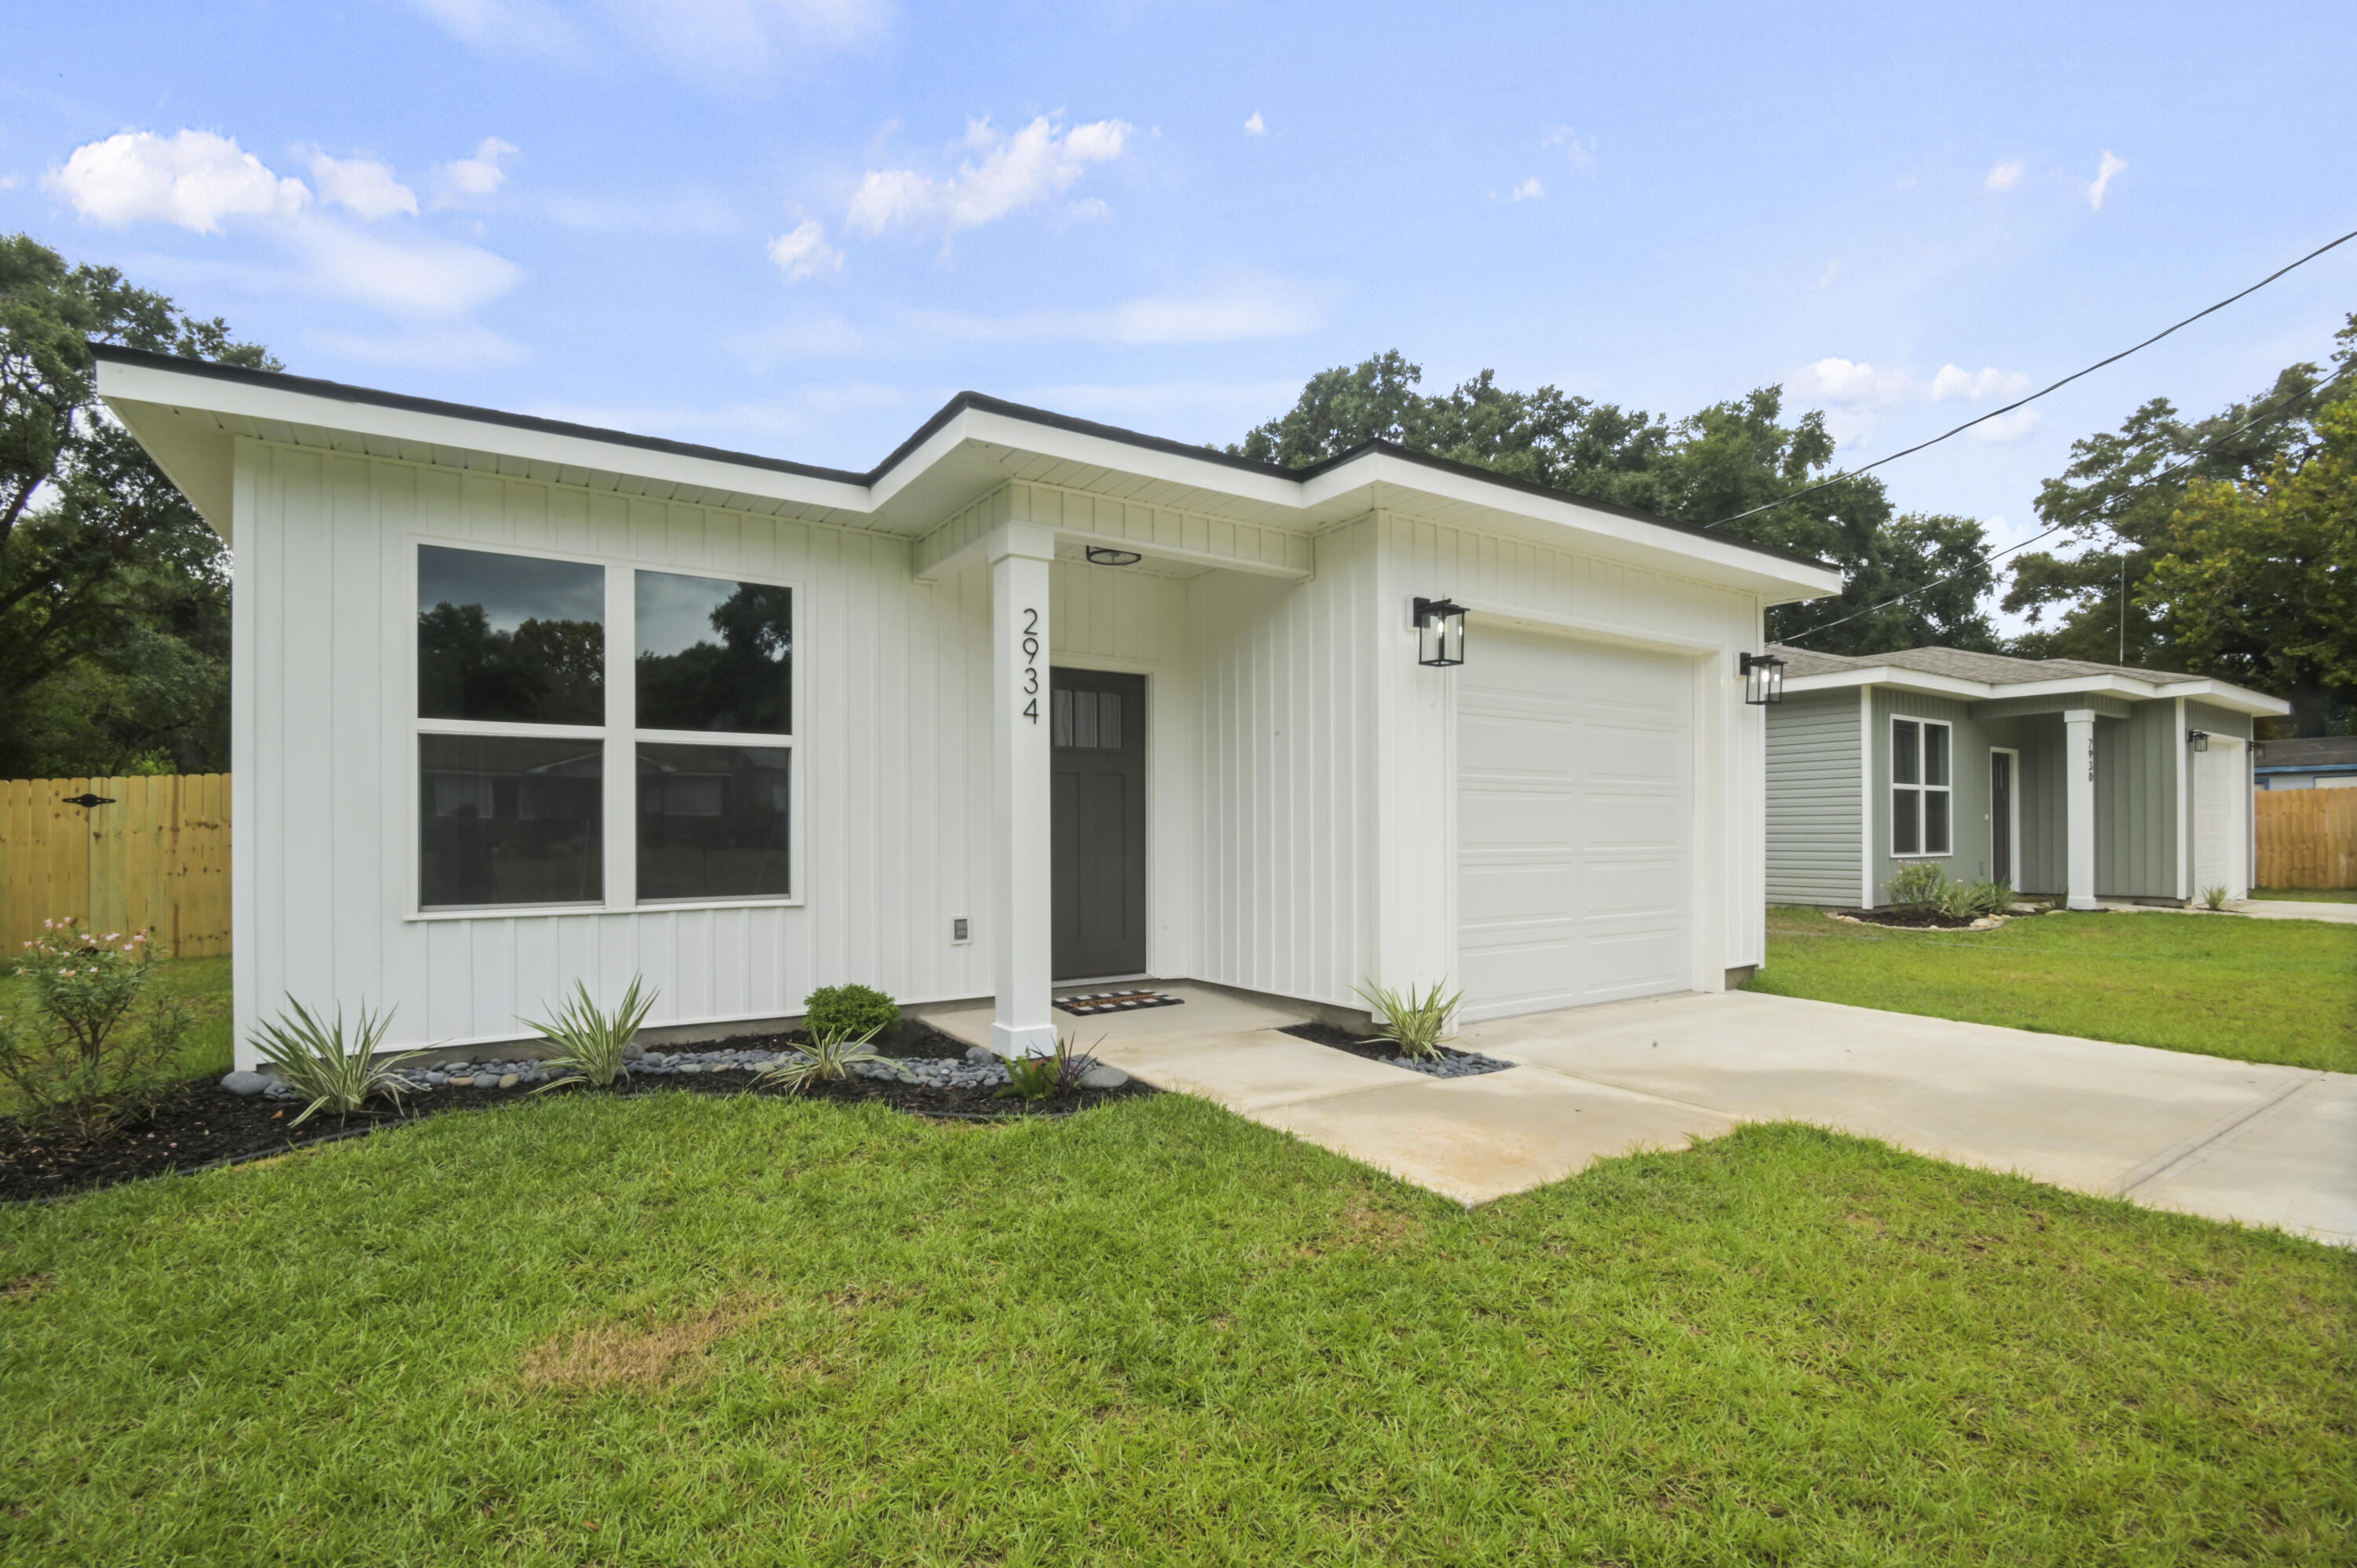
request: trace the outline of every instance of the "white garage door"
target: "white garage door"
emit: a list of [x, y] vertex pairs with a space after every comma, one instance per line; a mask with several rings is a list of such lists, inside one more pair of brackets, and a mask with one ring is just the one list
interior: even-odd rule
[[2244, 813], [2251, 809], [2241, 743], [2213, 736], [2207, 750], [2193, 753], [2194, 861], [2193, 896], [2201, 898], [2212, 886], [2225, 886], [2233, 898], [2247, 896], [2247, 833]]
[[1691, 988], [1692, 677], [1688, 662], [1569, 641], [1485, 632], [1458, 673], [1459, 981], [1468, 1021]]

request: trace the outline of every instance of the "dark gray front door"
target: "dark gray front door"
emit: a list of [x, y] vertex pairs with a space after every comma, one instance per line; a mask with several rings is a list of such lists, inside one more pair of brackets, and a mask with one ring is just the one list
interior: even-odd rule
[[1995, 750], [1991, 754], [1991, 792], [1992, 880], [2009, 884], [2013, 881], [2015, 848], [2012, 842], [2013, 753]]
[[1146, 824], [1145, 677], [1136, 675], [1059, 668], [1051, 671], [1053, 965], [1057, 980], [1142, 973], [1146, 967]]

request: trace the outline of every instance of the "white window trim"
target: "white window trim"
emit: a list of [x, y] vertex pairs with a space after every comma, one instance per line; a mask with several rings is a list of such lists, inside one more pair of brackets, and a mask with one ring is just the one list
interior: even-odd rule
[[[404, 674], [398, 718], [405, 736], [404, 920], [419, 922], [802, 907], [805, 884], [804, 788], [796, 734], [683, 731], [635, 727], [636, 573], [645, 571], [782, 587], [790, 591], [794, 630], [790, 701], [797, 734], [807, 712], [805, 693], [807, 595], [802, 580], [733, 568], [675, 564], [584, 550], [544, 549], [422, 533], [404, 535], [396, 613], [389, 618], [402, 646], [395, 665]], [[600, 725], [542, 725], [426, 718], [418, 714], [417, 614], [419, 550], [429, 546], [597, 566], [606, 573], [606, 723]], [[422, 736], [434, 734], [603, 740], [601, 898], [553, 904], [425, 906], [422, 901]], [[788, 750], [790, 894], [640, 900], [636, 896], [637, 811], [637, 746], [650, 744], [741, 745]]]
[[[1891, 714], [1889, 723], [1889, 783], [1885, 792], [1890, 802], [1889, 855], [1893, 860], [1947, 860], [1954, 857], [1955, 831], [1953, 793], [1956, 764], [1953, 722], [1903, 714]], [[1902, 723], [1919, 725], [1917, 759], [1919, 779], [1923, 772], [1922, 732], [1935, 726], [1948, 731], [1949, 783], [1937, 786], [1922, 782], [1910, 784], [1897, 780], [1897, 726]], [[1897, 848], [1899, 820], [1894, 793], [1902, 788], [1917, 791], [1915, 816], [1919, 843], [1922, 841], [1926, 813], [1922, 811], [1923, 796], [1934, 790], [1949, 796], [1949, 844], [1945, 849], [1934, 852], [1927, 848], [1905, 853]]]

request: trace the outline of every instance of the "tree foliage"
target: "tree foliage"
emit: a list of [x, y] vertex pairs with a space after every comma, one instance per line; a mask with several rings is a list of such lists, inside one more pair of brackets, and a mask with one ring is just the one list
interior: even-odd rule
[[95, 400], [93, 341], [166, 351], [260, 369], [280, 368], [258, 347], [233, 341], [224, 321], [190, 318], [164, 295], [129, 285], [114, 268], [74, 264], [25, 234], [0, 236], [0, 776], [70, 775], [226, 762], [228, 589], [225, 550], [203, 521]]
[[[1490, 370], [1442, 394], [1420, 392], [1421, 368], [1394, 350], [1311, 377], [1293, 408], [1251, 431], [1230, 452], [1290, 467], [1312, 466], [1373, 441], [1389, 442], [1590, 499], [1639, 509], [1699, 527], [1765, 506], [1758, 515], [1727, 526], [1727, 535], [1818, 557], [1840, 566], [1848, 584], [1840, 598], [1771, 609], [1771, 637], [1805, 637], [1806, 647], [1828, 652], [1862, 654], [1926, 644], [1993, 650], [1997, 639], [1978, 602], [1996, 584], [1976, 521], [1945, 514], [1895, 517], [1881, 482], [1871, 477], [1846, 478], [1781, 506], [1768, 504], [1823, 479], [1835, 447], [1820, 412], [1785, 422], [1781, 388], [1763, 388], [1675, 420], [1566, 393], [1550, 385], [1527, 393], [1501, 387]], [[1880, 602], [1919, 589], [1903, 602], [1861, 614]]]
[[[2147, 401], [2115, 431], [2096, 434], [2073, 443], [2070, 467], [2042, 486], [2035, 508], [2045, 523], [2061, 529], [2073, 553], [2031, 552], [2017, 557], [2004, 608], [2028, 617], [2033, 629], [2018, 639], [2017, 650], [2028, 657], [2063, 657], [2161, 669], [2190, 670], [2193, 657], [2169, 623], [2167, 599], [2147, 592], [2154, 564], [2178, 548], [2180, 507], [2201, 486], [2263, 484], [2280, 464], [2298, 467], [2321, 444], [2316, 420], [2321, 404], [2352, 394], [2348, 381], [2315, 398], [2322, 375], [2315, 364], [2299, 362], [2282, 370], [2268, 391], [2202, 420], [2186, 420], [2166, 397]], [[2340, 336], [2344, 345], [2357, 345], [2357, 316]]]

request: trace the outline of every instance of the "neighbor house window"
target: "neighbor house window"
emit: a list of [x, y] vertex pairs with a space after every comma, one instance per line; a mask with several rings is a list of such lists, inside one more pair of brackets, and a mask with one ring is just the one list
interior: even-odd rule
[[792, 591], [784, 587], [697, 575], [639, 570], [635, 575], [635, 672], [638, 899], [642, 902], [785, 896], [790, 891]]
[[1893, 719], [1891, 728], [1891, 852], [1894, 856], [1947, 856], [1953, 851], [1952, 730], [1944, 722], [1916, 719]]
[[[424, 909], [781, 897], [791, 896], [792, 590], [780, 585], [424, 544], [417, 557], [417, 693], [420, 905]], [[607, 843], [608, 823], [635, 823], [635, 842]], [[609, 574], [616, 592], [609, 638]]]

